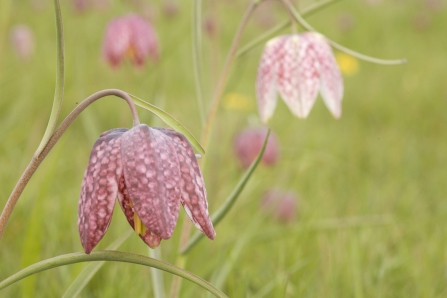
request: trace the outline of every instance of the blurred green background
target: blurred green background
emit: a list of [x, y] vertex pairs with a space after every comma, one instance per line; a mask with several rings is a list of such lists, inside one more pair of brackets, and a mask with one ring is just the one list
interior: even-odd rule
[[[280, 162], [273, 167], [259, 167], [233, 209], [216, 228], [217, 236], [213, 242], [204, 239], [190, 254], [186, 269], [215, 284], [231, 297], [447, 297], [447, 116], [447, 2], [431, 0], [343, 0], [307, 18], [308, 22], [332, 40], [362, 53], [386, 59], [407, 58], [408, 64], [399, 66], [384, 66], [346, 59], [358, 67], [345, 74], [345, 90], [342, 119], [334, 120], [319, 97], [307, 120], [295, 119], [281, 101], [269, 125], [279, 137], [281, 148]], [[92, 6], [78, 12], [71, 1], [62, 1], [66, 50], [66, 86], [61, 118], [65, 117], [78, 103], [92, 93], [107, 88], [123, 89], [168, 111], [200, 138], [201, 126], [194, 85], [191, 45], [191, 1], [114, 1], [101, 8]], [[15, 209], [0, 244], [0, 279], [4, 278], [37, 261], [66, 253], [82, 251], [77, 229], [77, 208], [81, 182], [92, 145], [104, 130], [131, 126], [131, 118], [124, 101], [109, 96], [93, 104], [75, 121], [32, 178]], [[49, 117], [55, 84], [55, 33], [52, 0], [20, 1], [0, 0], [0, 203], [2, 207], [40, 142]], [[234, 136], [241, 129], [258, 123], [254, 86], [262, 44], [235, 61], [225, 94], [237, 94], [241, 105], [228, 104], [230, 96], [224, 96], [213, 133], [204, 174], [211, 214], [218, 208], [243, 174], [233, 153], [232, 144]], [[105, 27], [110, 18], [137, 11], [149, 19], [158, 32], [162, 56], [158, 63], [148, 62], [143, 69], [136, 69], [128, 62], [113, 70], [101, 59], [101, 46]], [[248, 1], [203, 1], [203, 19], [214, 21], [215, 33], [203, 35], [204, 99], [207, 108], [234, 34]], [[136, 265], [107, 263], [81, 293], [80, 297], [152, 297], [150, 269]], [[60, 297], [86, 264], [78, 264], [50, 270], [28, 278], [1, 291], [1, 297]], [[289, 188], [299, 194], [298, 215], [292, 223], [284, 225], [260, 212], [261, 195], [271, 187]], [[279, 2], [267, 1], [256, 12], [242, 37], [242, 46], [289, 16]], [[27, 24], [34, 34], [35, 54], [25, 61], [18, 58], [10, 42], [10, 30], [17, 24]], [[120, 210], [116, 210], [111, 226], [96, 249], [103, 249], [130, 228]], [[184, 212], [181, 207], [179, 223], [172, 239], [161, 243], [162, 260], [175, 263]], [[119, 250], [148, 255], [148, 248], [134, 233]], [[205, 290], [184, 280], [180, 297], [206, 297]], [[150, 125], [164, 125], [147, 111], [140, 110], [140, 120]], [[313, 1], [294, 1], [301, 10]], [[173, 276], [164, 273], [167, 293]], [[177, 13], [167, 14], [167, 5], [176, 5]]]

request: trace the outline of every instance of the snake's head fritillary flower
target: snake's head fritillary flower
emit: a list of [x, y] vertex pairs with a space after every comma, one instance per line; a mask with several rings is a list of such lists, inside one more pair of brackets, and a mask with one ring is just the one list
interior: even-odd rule
[[20, 59], [27, 60], [33, 55], [34, 51], [34, 36], [31, 30], [28, 26], [24, 25], [17, 25], [11, 29], [10, 36], [12, 45], [14, 50], [16, 54]]
[[[268, 131], [267, 128], [257, 127], [255, 128], [249, 128], [242, 131], [237, 134], [234, 140], [234, 152], [242, 167], [247, 168], [249, 167], [261, 150], [266, 136]], [[278, 161], [279, 157], [279, 143], [275, 134], [271, 131], [262, 159], [262, 163], [268, 166], [273, 166]]]
[[282, 222], [287, 223], [292, 222], [296, 217], [297, 213], [297, 209], [298, 197], [295, 192], [280, 189], [274, 188], [269, 190], [263, 195], [261, 203], [261, 207], [263, 211], [269, 214], [274, 218]]
[[209, 238], [214, 240], [215, 232], [208, 213], [208, 206], [204, 181], [194, 153], [189, 142], [183, 135], [173, 130], [160, 128], [151, 128], [141, 123], [129, 130], [122, 128], [114, 129], [103, 133], [94, 145], [90, 156], [89, 163], [84, 175], [79, 203], [78, 226], [82, 244], [85, 251], [88, 255], [103, 237], [110, 223], [116, 199], [116, 197], [129, 223], [142, 240], [151, 248], [157, 247], [162, 239], [167, 239], [171, 237], [177, 221], [180, 202], [197, 228]]
[[311, 32], [300, 34], [286, 35], [274, 38], [267, 43], [263, 53], [258, 70], [256, 85], [259, 112], [262, 121], [267, 122], [272, 116], [276, 107], [278, 91], [281, 96], [293, 114], [299, 118], [306, 118], [313, 106], [319, 90], [326, 105], [335, 118], [341, 118], [341, 104], [343, 93], [343, 81], [341, 73], [335, 59], [331, 48], [325, 37], [320, 34]]
[[130, 14], [123, 17], [113, 19], [107, 26], [103, 44], [103, 56], [111, 65], [115, 67], [119, 65], [124, 58], [129, 58], [136, 66], [142, 66], [148, 57], [155, 61], [159, 59], [159, 51], [158, 38], [155, 30], [146, 20], [139, 16], [134, 14]]

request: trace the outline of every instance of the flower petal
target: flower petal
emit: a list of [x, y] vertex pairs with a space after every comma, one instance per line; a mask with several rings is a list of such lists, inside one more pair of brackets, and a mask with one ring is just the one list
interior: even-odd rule
[[171, 237], [177, 221], [180, 198], [180, 189], [177, 187], [180, 181], [180, 175], [178, 164], [177, 154], [171, 139], [157, 130], [151, 129], [147, 125], [141, 124], [133, 128], [123, 135], [122, 140], [122, 153], [125, 184], [135, 211], [142, 221], [146, 228], [163, 239], [167, 239]]
[[281, 96], [293, 114], [300, 118], [306, 118], [310, 112], [315, 102], [320, 84], [320, 79], [318, 69], [318, 63], [315, 52], [309, 47], [309, 43], [302, 39], [300, 35], [291, 35], [284, 44], [282, 57], [278, 69], [278, 89]]
[[[118, 200], [120, 205], [127, 220], [133, 229], [135, 230], [134, 217], [134, 211], [132, 207], [129, 195], [127, 189], [125, 185], [124, 175], [122, 175], [119, 181], [119, 185]], [[147, 228], [144, 234], [145, 235], [137, 234], [149, 247], [154, 248], [158, 247], [161, 241], [161, 238], [153, 233]]]
[[108, 23], [103, 43], [103, 47], [102, 52], [105, 59], [114, 66], [118, 65], [130, 47], [131, 39], [132, 35], [131, 28], [128, 24], [125, 18], [116, 18]]
[[134, 59], [137, 65], [142, 65], [144, 62], [147, 56], [150, 56], [152, 60], [156, 61], [159, 57], [158, 41], [157, 34], [154, 28], [145, 20], [141, 17], [134, 14], [130, 14], [127, 18], [128, 23], [132, 30], [131, 42], [135, 52], [135, 56]]
[[206, 191], [204, 181], [192, 147], [184, 135], [173, 130], [160, 128], [155, 128], [162, 132], [173, 140], [177, 151], [181, 177], [181, 202], [188, 215], [198, 229], [208, 236], [208, 238], [213, 239], [216, 234], [209, 216], [208, 209], [208, 203], [206, 199]]
[[122, 176], [121, 153], [120, 147], [122, 134], [128, 129], [115, 129], [103, 133], [94, 145], [90, 156], [89, 163], [84, 175], [82, 183], [78, 211], [78, 227], [83, 247], [88, 255], [92, 250], [103, 237], [110, 223], [118, 190], [118, 177]]
[[312, 43], [319, 62], [320, 67], [321, 93], [322, 97], [327, 107], [336, 119], [341, 117], [341, 104], [344, 90], [342, 75], [329, 44], [323, 35], [316, 33], [303, 33], [302, 37]]
[[270, 40], [266, 45], [261, 58], [258, 70], [256, 83], [256, 87], [258, 106], [261, 121], [265, 123], [270, 119], [273, 114], [276, 107], [277, 99], [277, 70], [280, 57], [281, 49], [287, 37], [286, 36], [282, 36]]

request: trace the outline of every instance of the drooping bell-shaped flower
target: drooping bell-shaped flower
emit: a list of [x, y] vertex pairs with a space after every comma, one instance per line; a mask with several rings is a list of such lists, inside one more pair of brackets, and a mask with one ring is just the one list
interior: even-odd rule
[[[233, 146], [236, 157], [243, 168], [248, 168], [262, 149], [263, 144], [268, 131], [266, 128], [258, 127], [253, 128], [248, 128], [238, 133], [235, 138]], [[273, 166], [279, 160], [279, 143], [275, 134], [271, 131], [261, 162], [268, 166]]]
[[314, 104], [319, 90], [326, 105], [335, 118], [339, 118], [341, 114], [341, 104], [343, 93], [343, 79], [330, 46], [323, 35], [312, 32], [300, 34], [284, 35], [270, 40], [266, 45], [259, 65], [256, 86], [259, 113], [262, 121], [267, 122], [272, 116], [276, 107], [278, 91], [293, 114], [300, 118], [306, 118]]
[[129, 58], [136, 66], [142, 66], [148, 57], [155, 61], [159, 59], [159, 53], [158, 38], [155, 29], [143, 18], [135, 14], [130, 14], [123, 17], [117, 18], [109, 22], [106, 29], [103, 45], [103, 56], [111, 65], [115, 67], [119, 65], [124, 58]]
[[265, 193], [262, 198], [261, 203], [261, 208], [264, 212], [268, 213], [271, 217], [282, 222], [287, 223], [292, 222], [296, 218], [297, 214], [297, 205], [299, 200], [298, 196], [294, 191], [275, 188], [272, 188]]
[[129, 223], [145, 243], [152, 248], [157, 247], [162, 239], [167, 239], [171, 237], [177, 221], [180, 202], [197, 228], [211, 239], [215, 238], [215, 232], [208, 213], [208, 206], [203, 178], [194, 153], [189, 142], [183, 135], [173, 130], [160, 128], [151, 128], [141, 123], [129, 130], [122, 128], [114, 129], [103, 133], [94, 145], [90, 156], [89, 163], [84, 175], [79, 203], [78, 226], [82, 244], [86, 253], [90, 253], [104, 235], [110, 223], [116, 199], [117, 199]]

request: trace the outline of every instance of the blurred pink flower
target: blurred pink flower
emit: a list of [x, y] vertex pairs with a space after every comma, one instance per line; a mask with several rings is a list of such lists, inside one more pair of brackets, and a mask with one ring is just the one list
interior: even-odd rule
[[[242, 131], [237, 134], [234, 140], [234, 144], [233, 148], [237, 158], [242, 166], [242, 167], [247, 168], [249, 167], [261, 150], [265, 137], [267, 133], [267, 128], [258, 127], [256, 128], [248, 128]], [[270, 134], [264, 154], [262, 159], [262, 163], [269, 166], [273, 166], [278, 161], [279, 155], [279, 143], [276, 136], [273, 131]]]
[[30, 28], [26, 25], [17, 25], [11, 29], [10, 36], [12, 45], [14, 50], [16, 54], [20, 59], [27, 60], [33, 55], [34, 51], [34, 36]]
[[343, 79], [330, 46], [325, 37], [320, 34], [311, 32], [300, 34], [286, 35], [274, 38], [267, 43], [263, 52], [258, 70], [256, 86], [258, 105], [261, 120], [266, 123], [272, 116], [276, 107], [278, 91], [293, 114], [300, 118], [306, 118], [313, 106], [319, 90], [326, 105], [335, 118], [341, 118], [341, 104], [343, 93]]
[[288, 223], [293, 221], [296, 217], [297, 213], [297, 209], [298, 197], [293, 191], [289, 191], [273, 188], [268, 191], [264, 194], [262, 198], [261, 205], [262, 210], [272, 215], [276, 219], [283, 222]]
[[177, 2], [173, 0], [167, 0], [163, 2], [162, 10], [164, 15], [169, 18], [173, 18], [174, 17], [178, 14], [179, 8]]
[[90, 0], [72, 0], [72, 5], [76, 12], [80, 12], [81, 13], [87, 10], [87, 9], [89, 5]]
[[117, 197], [120, 205], [130, 225], [140, 237], [149, 247], [154, 248], [160, 244], [161, 239], [170, 239], [177, 222], [180, 202], [184, 207], [185, 211], [197, 228], [211, 239], [215, 238], [215, 232], [208, 213], [208, 206], [204, 181], [194, 153], [188, 140], [181, 134], [171, 129], [151, 128], [143, 123], [129, 130], [124, 128], [115, 129], [104, 132], [94, 144], [84, 176], [82, 183], [79, 204], [78, 226], [82, 245], [88, 255], [103, 237], [109, 226]]
[[142, 66], [148, 57], [155, 61], [159, 59], [159, 51], [158, 38], [155, 30], [148, 22], [138, 15], [130, 14], [123, 17], [113, 19], [107, 26], [103, 44], [103, 50], [102, 50], [104, 58], [114, 67], [118, 66], [125, 57], [129, 58], [136, 66]]

